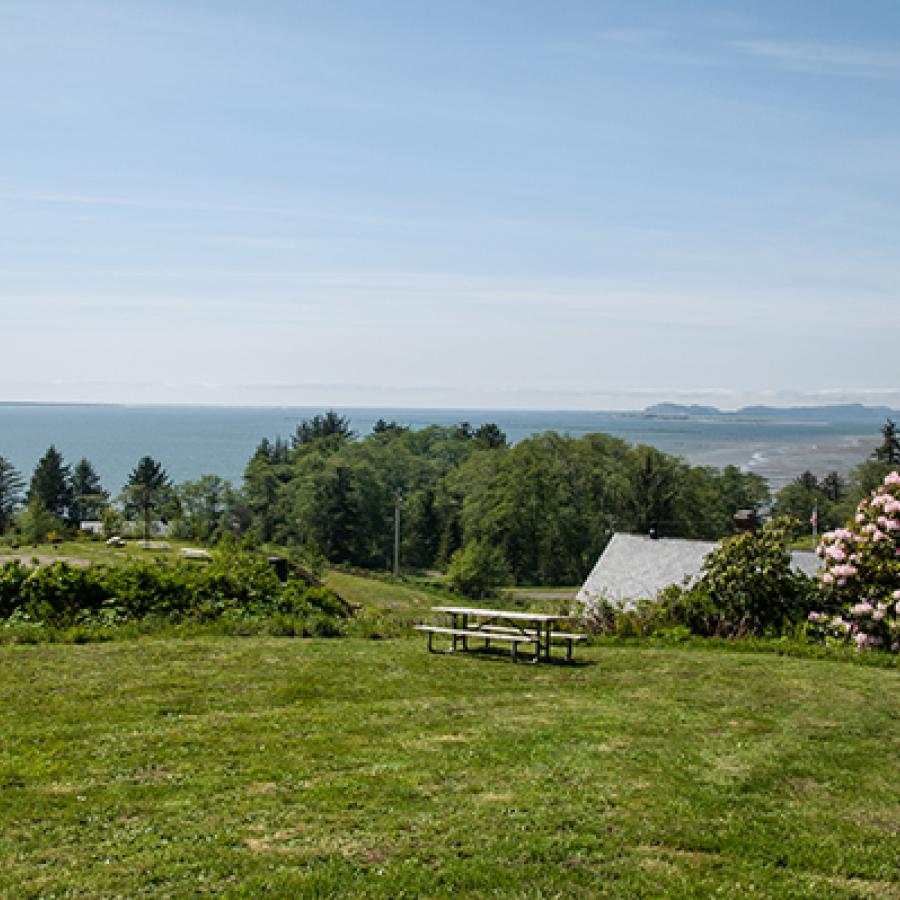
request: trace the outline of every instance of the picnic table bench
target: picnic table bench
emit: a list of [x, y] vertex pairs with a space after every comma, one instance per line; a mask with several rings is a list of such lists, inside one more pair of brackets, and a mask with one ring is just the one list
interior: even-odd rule
[[450, 615], [452, 624], [448, 626], [422, 624], [414, 627], [428, 635], [428, 651], [435, 652], [433, 641], [435, 634], [451, 637], [451, 652], [469, 649], [468, 641], [475, 638], [483, 642], [486, 650], [493, 640], [510, 643], [513, 661], [518, 661], [518, 649], [520, 644], [530, 644], [535, 647], [530, 661], [551, 660], [551, 646], [554, 641], [563, 641], [566, 646], [566, 661], [572, 661], [574, 643], [585, 640], [585, 635], [568, 631], [555, 630], [556, 623], [572, 621], [574, 617], [566, 615], [452, 606], [436, 606], [431, 611]]

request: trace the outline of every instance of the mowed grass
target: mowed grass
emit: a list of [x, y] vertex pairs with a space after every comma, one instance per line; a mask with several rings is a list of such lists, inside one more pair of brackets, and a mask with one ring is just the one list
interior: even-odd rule
[[583, 666], [515, 666], [506, 659], [427, 654], [420, 638], [383, 641], [203, 638], [134, 641], [97, 645], [0, 646], [0, 896], [192, 895], [214, 891], [239, 896], [737, 896], [851, 897], [898, 896], [900, 673], [839, 663], [752, 655], [622, 647], [579, 648]]

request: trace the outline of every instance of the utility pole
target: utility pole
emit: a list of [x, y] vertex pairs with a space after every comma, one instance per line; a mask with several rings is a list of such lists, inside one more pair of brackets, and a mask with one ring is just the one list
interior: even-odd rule
[[400, 526], [400, 508], [402, 500], [402, 491], [398, 488], [395, 493], [394, 532], [394, 563], [393, 568], [395, 577], [399, 577], [400, 572], [399, 565]]

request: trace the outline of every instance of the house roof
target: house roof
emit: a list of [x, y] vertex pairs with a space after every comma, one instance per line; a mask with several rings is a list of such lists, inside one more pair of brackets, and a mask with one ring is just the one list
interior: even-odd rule
[[[637, 600], [646, 598], [655, 599], [661, 590], [672, 584], [693, 583], [701, 573], [705, 556], [717, 546], [715, 542], [678, 539], [654, 539], [647, 536], [615, 533], [576, 597], [576, 604], [588, 612], [601, 598], [630, 609]], [[814, 553], [795, 551], [791, 553], [793, 566], [808, 575], [814, 576], [819, 568], [819, 559]]]

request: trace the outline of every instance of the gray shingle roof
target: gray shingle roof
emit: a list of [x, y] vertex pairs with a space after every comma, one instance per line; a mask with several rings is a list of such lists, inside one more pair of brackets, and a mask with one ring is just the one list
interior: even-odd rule
[[[576, 606], [588, 613], [598, 600], [604, 599], [629, 609], [637, 600], [645, 598], [655, 599], [660, 591], [671, 584], [693, 583], [700, 575], [705, 557], [717, 546], [714, 542], [677, 539], [653, 539], [647, 536], [615, 533], [576, 597]], [[814, 553], [794, 551], [791, 556], [794, 567], [813, 577], [819, 568], [819, 559]]]

